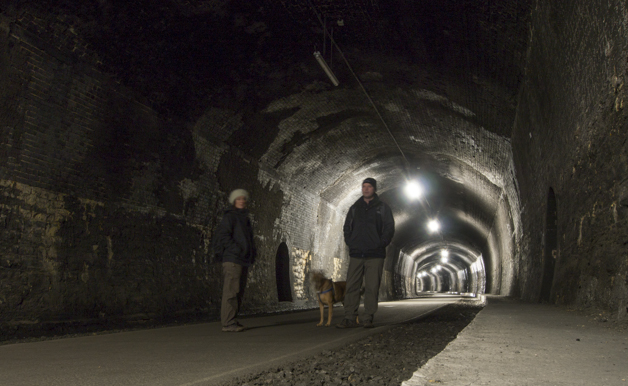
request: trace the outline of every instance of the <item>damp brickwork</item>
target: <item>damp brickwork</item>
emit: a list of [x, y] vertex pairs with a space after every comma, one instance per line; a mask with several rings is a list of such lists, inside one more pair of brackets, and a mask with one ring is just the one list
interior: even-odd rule
[[490, 252], [489, 256], [495, 260], [486, 265], [492, 271], [487, 273], [496, 279], [486, 284], [489, 286], [486, 289], [487, 293], [507, 293], [515, 296], [517, 291], [515, 282], [519, 268], [514, 264], [515, 259], [504, 259], [499, 262], [499, 256], [515, 256], [516, 234], [514, 230], [512, 218], [510, 216], [510, 206], [507, 200], [507, 196], [503, 195], [500, 200], [490, 232], [487, 238], [487, 246]]
[[[216, 318], [220, 304], [220, 267], [211, 259], [211, 237], [231, 189], [238, 187], [249, 189], [253, 197], [252, 215], [260, 257], [250, 276], [250, 293], [244, 306], [245, 312], [271, 309], [277, 303], [274, 260], [278, 242], [273, 230], [284, 200], [278, 184], [257, 182], [259, 165], [252, 157], [227, 145], [228, 136], [242, 125], [236, 115], [228, 115], [228, 125], [223, 120], [225, 113], [212, 108], [196, 124], [166, 118], [143, 102], [143, 98], [120, 84], [114, 77], [95, 68], [94, 58], [60, 35], [36, 30], [33, 25], [47, 25], [48, 21], [24, 13], [19, 21], [2, 15], [0, 39], [0, 114], [2, 121], [0, 159], [1, 215], [0, 308], [2, 336], [40, 324], [142, 319], [173, 319], [183, 315], [199, 314]], [[74, 35], [67, 27], [64, 33]]]
[[[5, 23], [2, 35], [2, 87], [2, 154], [2, 259], [0, 271], [3, 285], [0, 307], [3, 321], [17, 325], [23, 322], [120, 317], [141, 314], [158, 315], [206, 308], [218, 298], [207, 279], [206, 240], [210, 235], [205, 223], [187, 221], [196, 217], [192, 206], [185, 207], [179, 184], [195, 176], [194, 160], [184, 159], [192, 140], [163, 136], [164, 123], [152, 110], [134, 99], [133, 94], [118, 86], [115, 80], [78, 61], [82, 52], [69, 49], [66, 41], [55, 35], [60, 41], [58, 46], [47, 45], [30, 31], [34, 18], [25, 18], [26, 26]], [[178, 152], [186, 166], [177, 171], [168, 156]], [[171, 178], [179, 170], [181, 179]]]
[[[92, 286], [104, 277], [102, 255], [116, 262], [137, 261], [143, 289], [131, 287], [123, 293], [142, 292], [141, 296], [120, 295], [121, 299], [84, 292], [78, 301], [72, 298], [82, 287], [58, 281], [63, 300], [46, 317], [71, 318], [73, 313], [61, 313], [79, 303], [75, 317], [93, 317], [102, 299], [112, 299], [97, 316], [141, 314], [147, 315], [192, 312], [217, 313], [220, 270], [211, 260], [210, 239], [230, 190], [242, 186], [252, 193], [251, 214], [261, 257], [251, 271], [243, 312], [269, 311], [278, 308], [274, 276], [277, 247], [284, 241], [291, 252], [291, 281], [296, 308], [314, 300], [307, 278], [312, 267], [324, 269], [333, 279], [344, 279], [348, 261], [341, 228], [349, 206], [359, 197], [361, 179], [376, 176], [381, 192], [399, 218], [400, 235], [415, 228], [400, 194], [404, 160], [363, 93], [351, 85], [351, 74], [341, 69], [342, 88], [332, 88], [310, 61], [291, 62], [291, 55], [301, 51], [280, 52], [281, 67], [270, 66], [263, 52], [279, 35], [254, 19], [264, 16], [264, 11], [237, 8], [211, 9], [216, 31], [182, 10], [181, 20], [165, 12], [170, 4], [166, 1], [141, 13], [125, 6], [115, 9], [106, 1], [93, 8], [70, 5], [48, 10], [34, 3], [20, 8], [12, 1], [4, 26], [7, 47], [0, 63], [11, 73], [0, 81], [8, 85], [2, 111], [12, 122], [2, 134], [7, 166], [2, 171], [7, 185], [16, 184], [28, 191], [63, 197], [64, 232], [54, 234], [40, 249], [56, 251], [58, 259], [69, 259], [68, 277], [84, 277]], [[377, 54], [364, 53], [364, 63], [385, 63], [380, 73], [361, 65], [358, 76], [363, 80], [417, 174], [430, 169], [437, 179], [449, 179], [459, 184], [458, 198], [448, 205], [453, 218], [467, 223], [465, 232], [474, 227], [470, 242], [480, 245], [496, 218], [497, 200], [504, 191], [511, 195], [513, 181], [506, 177], [511, 166], [510, 143], [502, 134], [508, 132], [511, 110], [492, 120], [488, 111], [474, 110], [468, 100], [409, 64], [386, 60]], [[204, 61], [173, 66], [171, 61], [188, 48], [209, 42], [184, 33], [194, 26], [220, 40], [211, 63], [230, 63], [228, 55], [238, 58], [238, 66], [210, 67], [202, 71]], [[413, 286], [410, 278], [395, 276], [399, 251], [417, 235], [407, 232], [390, 246], [381, 293], [383, 299], [397, 296], [396, 286]], [[79, 222], [77, 212], [87, 211], [75, 203], [90, 202], [96, 210]], [[46, 304], [36, 301], [20, 318], [33, 319], [37, 308], [48, 309]], [[134, 282], [127, 271], [116, 271], [111, 280]], [[491, 272], [498, 272], [501, 257], [487, 255]], [[164, 38], [164, 30], [186, 35], [184, 40], [172, 41]], [[417, 73], [409, 84], [398, 72]], [[512, 91], [501, 91], [486, 99], [495, 101]], [[89, 245], [97, 257], [83, 261]], [[239, 31], [228, 38], [221, 34], [235, 27]], [[510, 211], [516, 208], [517, 196], [510, 196]], [[87, 235], [83, 221], [94, 222]], [[37, 299], [38, 293], [24, 298], [26, 302]], [[15, 209], [23, 204], [12, 202], [7, 208]], [[39, 233], [39, 223], [27, 228]], [[25, 311], [13, 303], [10, 310]], [[352, 60], [362, 56], [352, 50]], [[20, 268], [10, 272], [21, 276]], [[173, 293], [161, 294], [168, 287]]]
[[522, 89], [513, 138], [513, 149], [522, 203], [523, 241], [521, 245], [521, 295], [525, 300], [539, 300], [545, 259], [554, 259], [544, 255], [545, 220], [550, 187], [555, 192], [557, 204], [558, 245], [550, 301], [611, 310], [620, 318], [627, 318], [628, 288], [627, 220], [625, 207], [628, 147], [626, 105], [626, 59], [628, 55], [626, 19], [628, 12], [624, 1], [576, 1], [565, 3], [538, 2], [533, 12], [525, 82]]
[[[142, 96], [144, 105], [167, 116], [166, 123], [154, 124], [148, 143], [162, 131], [184, 133], [182, 153], [196, 155], [197, 165], [188, 170], [161, 167], [161, 158], [147, 158], [143, 148], [132, 148], [128, 153], [140, 152], [145, 159], [146, 172], [134, 177], [135, 197], [158, 207], [165, 201], [168, 211], [184, 210], [186, 219], [195, 223], [215, 222], [221, 205], [221, 196], [237, 184], [254, 184], [254, 174], [265, 189], [284, 192], [279, 217], [261, 240], [275, 245], [282, 241], [294, 248], [312, 252], [312, 261], [341, 277], [347, 260], [339, 230], [348, 208], [359, 195], [359, 182], [367, 176], [377, 176], [383, 193], [400, 190], [404, 161], [366, 98], [355, 86], [352, 75], [344, 66], [335, 66], [343, 86], [336, 88], [330, 85], [312, 60], [305, 60], [299, 44], [310, 46], [311, 38], [297, 26], [312, 17], [311, 10], [302, 8], [298, 17], [290, 6], [236, 6], [234, 1], [205, 10], [167, 1], [147, 7], [144, 1], [133, 7], [102, 2], [81, 8], [64, 1], [62, 7], [46, 10], [33, 2], [23, 8], [12, 2], [20, 15], [28, 14], [28, 10], [50, 11], [43, 28], [27, 27], [49, 43], [59, 38], [47, 30], [61, 31], [76, 46], [82, 37], [98, 54], [92, 57], [100, 69], [109, 69], [125, 84]], [[387, 58], [377, 52], [356, 50], [348, 45], [348, 59], [356, 62], [357, 76], [363, 81], [415, 169], [432, 171], [442, 179], [452, 179], [462, 186], [453, 216], [477, 229], [469, 239], [482, 245], [477, 236], [486, 233], [493, 222], [497, 198], [513, 181], [503, 177], [511, 166], [509, 141], [501, 134], [508, 133], [514, 109], [510, 100], [516, 90], [517, 74], [509, 74], [505, 88], [495, 83], [505, 79], [489, 79], [477, 62], [468, 69], [473, 76], [475, 99], [466, 90], [472, 75], [456, 84], [459, 74], [447, 74], [410, 63], [404, 53], [402, 60]], [[504, 33], [523, 29], [523, 25], [509, 25], [509, 15], [525, 17], [525, 2], [509, 7], [484, 9], [482, 4], [468, 11], [485, 16], [467, 21], [472, 26], [484, 25], [482, 20], [493, 17]], [[426, 6], [435, 27], [446, 29], [443, 36], [461, 36], [461, 31], [452, 31], [438, 14], [447, 10]], [[486, 46], [477, 39], [487, 39], [492, 50], [503, 42], [482, 26], [472, 43], [473, 50]], [[390, 9], [375, 12], [376, 18], [386, 14], [384, 22], [408, 23], [407, 14], [395, 16]], [[158, 197], [149, 193], [160, 186], [162, 169], [167, 172], [170, 183]], [[429, 34], [416, 37], [424, 42], [408, 42], [410, 51], [435, 38]], [[124, 174], [109, 173], [110, 185], [125, 184]], [[520, 52], [522, 39], [517, 35], [507, 45]], [[500, 257], [487, 256], [489, 267], [498, 267]], [[407, 213], [401, 200], [394, 213], [402, 217]], [[496, 60], [484, 63], [495, 69], [502, 68], [504, 63]], [[287, 36], [294, 38], [290, 44], [271, 44]], [[445, 61], [451, 59], [452, 52], [434, 52]], [[128, 103], [113, 105], [124, 117]], [[124, 135], [131, 130], [115, 121], [120, 133]], [[280, 18], [282, 7], [295, 18]], [[399, 223], [401, 228], [412, 229], [411, 222]], [[167, 39], [166, 30], [182, 39]], [[173, 65], [175, 58], [186, 58], [179, 66]], [[127, 154], [119, 149], [112, 149], [123, 159]], [[511, 196], [512, 208], [516, 208], [517, 196]], [[120, 165], [112, 161], [110, 169], [120, 169]], [[271, 265], [258, 269], [269, 274]], [[191, 138], [186, 130], [188, 124], [193, 128]], [[186, 115], [187, 122], [172, 118]], [[355, 10], [354, 17], [366, 13]], [[180, 170], [181, 179], [172, 178]], [[96, 36], [110, 36], [104, 41]], [[192, 51], [196, 56], [182, 55]], [[357, 23], [345, 31], [353, 31]], [[214, 170], [215, 179], [207, 171]]]
[[[314, 0], [309, 7], [294, 1], [192, 2], [173, 0], [139, 0], [129, 4], [98, 0], [45, 2], [8, 0], [0, 4], [0, 220], [1, 274], [0, 316], [17, 326], [44, 320], [139, 318], [192, 314], [215, 317], [219, 308], [220, 266], [212, 260], [211, 237], [233, 188], [246, 188], [251, 194], [250, 210], [260, 257], [251, 271], [242, 310], [247, 313], [303, 308], [315, 303], [308, 275], [319, 268], [335, 280], [344, 280], [349, 260], [341, 229], [349, 207], [359, 198], [362, 179], [376, 177], [380, 197], [390, 205], [398, 228], [388, 252], [379, 298], [392, 299], [412, 294], [421, 257], [411, 253], [427, 245], [437, 248], [456, 246], [476, 257], [473, 289], [538, 301], [547, 260], [545, 244], [548, 190], [556, 191], [558, 243], [550, 301], [608, 308], [625, 317], [628, 267], [626, 248], [627, 207], [625, 106], [626, 8], [620, 0], [551, 4], [521, 0], [500, 4], [486, 0], [462, 3], [456, 1], [330, 2]], [[327, 50], [326, 55], [341, 84], [333, 87], [311, 55], [319, 46], [322, 30], [312, 8], [327, 18], [351, 68]], [[278, 302], [277, 257], [281, 243], [287, 245], [292, 302]], [[426, 186], [425, 197], [413, 202], [402, 192], [407, 179], [418, 179]], [[433, 235], [423, 225], [433, 217], [441, 220], [442, 232]]]
[[[312, 89], [272, 102], [264, 113], [291, 112], [279, 124], [277, 135], [260, 161], [284, 175], [289, 184], [314, 193], [316, 202], [321, 198], [313, 250], [315, 264], [332, 267], [332, 257], [346, 258], [343, 241], [339, 238], [346, 211], [360, 195], [360, 181], [369, 176], [377, 176], [379, 192], [385, 196], [398, 219], [399, 234], [414, 237], [416, 218], [407, 214], [415, 211], [410, 209], [400, 187], [405, 175], [394, 141], [374, 119], [373, 111], [364, 95], [346, 90]], [[370, 95], [385, 113], [385, 120], [392, 123], [393, 134], [417, 171], [411, 171], [412, 176], [423, 176], [428, 184], [432, 174], [435, 180], [446, 178], [459, 184], [436, 182], [430, 186], [430, 206], [418, 210], [421, 216], [434, 216], [442, 210], [453, 221], [463, 221], [486, 237], [496, 221], [508, 218], [518, 219], [518, 197], [509, 140], [476, 126], [468, 120], [474, 113], [454, 104], [445, 97], [423, 90], [398, 88], [385, 92], [377, 82], [368, 81]], [[487, 286], [494, 293], [510, 294], [515, 270], [501, 271], [502, 259], [511, 259], [513, 239], [518, 237], [520, 227], [512, 226], [509, 232], [501, 232], [495, 240], [496, 249], [485, 248], [486, 266], [492, 270], [489, 279], [498, 283], [506, 281], [505, 292], [499, 284]], [[496, 220], [499, 201], [506, 204], [507, 214]], [[485, 240], [477, 238], [478, 247], [486, 246]], [[387, 291], [394, 292], [392, 288], [403, 284], [395, 281]], [[450, 114], [446, 109], [460, 111], [457, 115]]]

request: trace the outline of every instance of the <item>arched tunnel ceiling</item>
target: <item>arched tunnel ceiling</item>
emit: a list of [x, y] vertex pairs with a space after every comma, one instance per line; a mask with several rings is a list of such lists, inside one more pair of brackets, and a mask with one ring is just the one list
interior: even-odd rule
[[449, 253], [449, 259], [451, 264], [461, 269], [467, 268], [476, 261], [481, 254], [480, 250], [473, 247], [466, 243], [459, 242], [452, 238], [443, 238], [439, 240], [432, 240], [418, 244], [411, 244], [407, 245], [407, 251], [414, 260], [417, 265], [420, 266], [432, 261], [441, 259], [441, 251], [446, 249]]
[[[281, 4], [288, 10], [293, 20], [305, 28], [322, 29], [313, 15], [315, 9], [335, 31], [334, 38], [349, 52], [356, 48], [362, 58], [355, 66], [362, 72], [376, 71], [394, 83], [405, 85], [419, 85], [439, 95], [445, 95], [447, 99], [474, 112], [474, 121], [501, 135], [509, 136], [516, 106], [516, 97], [525, 64], [530, 8], [530, 0], [499, 2], [480, 0], [436, 0], [424, 1], [402, 0], [386, 2], [357, 0], [340, 2], [325, 0], [302, 1], [298, 0], [282, 0]], [[365, 56], [365, 52], [374, 52], [381, 55]], [[343, 21], [339, 27], [337, 21]]]
[[[278, 97], [296, 94], [311, 86], [314, 79], [328, 82], [312, 58], [313, 49], [323, 50], [322, 29], [314, 10], [324, 18], [357, 73], [364, 79], [380, 80], [370, 85], [372, 91], [401, 89], [429, 90], [431, 103], [439, 105], [441, 101], [464, 109], [449, 113], [474, 112], [468, 119], [494, 133], [509, 138], [514, 117], [518, 90], [524, 71], [529, 28], [531, 0], [500, 2], [485, 0], [408, 0], [378, 1], [348, 0], [340, 2], [329, 0], [258, 0], [245, 2], [229, 0], [87, 0], [80, 2], [65, 0], [42, 2], [34, 0], [5, 0], [0, 5], [2, 10], [19, 18], [24, 9], [38, 9], [42, 15], [56, 15], [92, 48], [103, 69], [116, 73], [124, 82], [140, 92], [159, 110], [191, 118], [200, 116], [208, 105], [219, 105], [236, 110], [257, 111]], [[356, 84], [336, 53], [334, 68], [344, 89], [357, 90]]]
[[[315, 94], [304, 93], [274, 102], [263, 112], [269, 114], [288, 111], [291, 115], [279, 122], [279, 132], [260, 160], [289, 176], [291, 183], [318, 192], [330, 202], [337, 203], [344, 193], [355, 187], [355, 179], [373, 174], [372, 168], [376, 168], [378, 176], [385, 179], [389, 177], [398, 180], [402, 175], [404, 161], [396, 158], [401, 155], [391, 137], [362, 94], [355, 91], [334, 90]], [[504, 174], [509, 166], [509, 140], [494, 134], [444, 109], [422, 104], [412, 93], [397, 96], [395, 92], [381, 95], [372, 92], [373, 99], [383, 101], [386, 110], [383, 115], [410, 164], [410, 173], [414, 175], [428, 171], [470, 186], [482, 186], [482, 192], [487, 186], [484, 180], [492, 184], [501, 185]], [[397, 185], [383, 183], [382, 187]], [[413, 104], [409, 108], [402, 105]]]
[[[272, 165], [289, 179], [292, 184], [320, 194], [322, 198], [344, 210], [359, 197], [360, 182], [368, 176], [377, 178], [381, 196], [393, 207], [397, 224], [396, 243], [401, 246], [428, 238], [424, 225], [430, 217], [438, 217], [444, 222], [443, 234], [467, 241], [478, 247], [484, 242], [490, 230], [510, 165], [510, 148], [509, 141], [475, 125], [459, 115], [449, 114], [445, 108], [421, 103], [421, 99], [412, 99], [416, 93], [392, 99], [389, 92], [385, 119], [392, 123], [391, 129], [409, 162], [410, 175], [419, 179], [426, 189], [426, 199], [421, 207], [411, 203], [403, 194], [406, 178], [405, 162], [395, 144], [362, 95], [339, 90], [332, 90], [324, 93], [310, 94], [306, 93], [277, 101], [270, 105], [266, 112], [289, 111], [293, 114], [279, 123], [279, 134], [262, 159], [265, 164]], [[402, 103], [413, 105], [409, 109], [398, 107]], [[317, 116], [322, 111], [328, 111], [327, 115]], [[378, 100], [379, 94], [373, 94], [373, 99]]]
[[[86, 0], [79, 5], [71, 0], [60, 0], [50, 3], [10, 0], [1, 6], [19, 16], [21, 6], [61, 15], [92, 46], [103, 69], [116, 75], [127, 85], [143, 95], [154, 109], [196, 127], [211, 126], [204, 135], [229, 143], [276, 172], [291, 186], [304, 188], [344, 211], [359, 195], [360, 180], [368, 176], [379, 180], [381, 196], [391, 204], [398, 222], [396, 243], [403, 247], [420, 244], [428, 238], [423, 227], [416, 225], [437, 214], [450, 223], [443, 234], [480, 249], [492, 225], [506, 179], [512, 178], [510, 139], [520, 82], [523, 76], [529, 29], [530, 1], [446, 0], [343, 1], [319, 0], [196, 1], [192, 0]], [[311, 54], [323, 48], [323, 36], [317, 13], [325, 20], [354, 71], [349, 70], [335, 50], [332, 67], [341, 84], [333, 87]], [[407, 201], [401, 193], [407, 173], [426, 182], [428, 206], [419, 207]], [[354, 74], [367, 90], [406, 158], [406, 162], [355, 78]], [[327, 40], [327, 61], [332, 62]]]

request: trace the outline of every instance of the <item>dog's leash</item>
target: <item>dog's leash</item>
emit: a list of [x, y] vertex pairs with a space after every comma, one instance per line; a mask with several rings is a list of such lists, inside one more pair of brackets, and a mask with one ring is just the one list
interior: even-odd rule
[[335, 299], [335, 295], [334, 284], [332, 280], [331, 283], [332, 285], [330, 289], [321, 292], [317, 292], [319, 301], [322, 303], [323, 303], [322, 299], [321, 299], [320, 295], [327, 293], [331, 291], [333, 294], [333, 299]]

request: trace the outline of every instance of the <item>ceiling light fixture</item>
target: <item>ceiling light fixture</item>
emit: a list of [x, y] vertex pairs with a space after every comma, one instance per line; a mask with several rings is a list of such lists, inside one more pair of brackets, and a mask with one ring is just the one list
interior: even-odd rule
[[[408, 173], [410, 164], [406, 156], [391, 130], [389, 126], [385, 120], [360, 79], [357, 75], [344, 55], [344, 54], [332, 36], [330, 36], [330, 42], [338, 51], [341, 57], [349, 70], [362, 90], [380, 119], [404, 160], [404, 168], [406, 168], [406, 173]], [[312, 10], [318, 19], [323, 29], [324, 36], [329, 36], [326, 25], [321, 16], [314, 6], [311, 0], [307, 0]]]
[[440, 229], [440, 225], [438, 221], [439, 220], [434, 219], [428, 222], [427, 227], [431, 234], [432, 233], [436, 232]]
[[319, 51], [317, 51], [313, 53], [315, 57], [321, 67], [327, 75], [332, 83], [333, 83], [335, 87], [339, 85], [339, 81], [338, 80], [332, 71]]
[[422, 186], [418, 183], [414, 181], [409, 181], [406, 186], [404, 190], [406, 195], [411, 199], [419, 199], [423, 194], [423, 190]]

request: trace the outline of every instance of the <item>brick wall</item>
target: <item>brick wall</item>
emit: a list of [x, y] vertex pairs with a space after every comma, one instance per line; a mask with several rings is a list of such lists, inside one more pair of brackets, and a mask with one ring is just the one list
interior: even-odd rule
[[543, 271], [543, 257], [545, 221], [549, 188], [556, 192], [558, 227], [558, 253], [551, 302], [574, 303], [582, 307], [595, 306], [612, 310], [621, 318], [626, 317], [628, 298], [628, 259], [626, 253], [626, 239], [628, 220], [625, 215], [626, 180], [628, 156], [625, 101], [626, 59], [628, 53], [625, 19], [628, 14], [625, 3], [620, 1], [576, 1], [565, 3], [539, 2], [532, 15], [532, 32], [525, 83], [522, 89], [513, 138], [513, 149], [522, 202], [523, 239], [520, 246], [522, 279], [520, 285], [522, 297], [527, 300], [537, 300], [540, 294]]
[[[30, 22], [23, 25], [5, 21], [1, 37], [2, 89], [0, 93], [2, 121], [0, 172], [2, 235], [0, 241], [3, 256], [0, 266], [3, 287], [0, 296], [0, 312], [3, 322], [19, 325], [23, 322], [128, 316], [135, 314], [166, 314], [176, 310], [206, 309], [217, 299], [206, 276], [216, 274], [208, 267], [205, 256], [206, 239], [210, 236], [207, 225], [185, 210], [180, 192], [171, 192], [185, 177], [192, 178], [194, 166], [184, 167], [185, 171], [175, 178], [170, 170], [174, 157], [187, 162], [181, 151], [192, 144], [190, 133], [178, 136], [165, 134], [166, 125], [157, 114], [109, 77], [76, 60], [81, 53], [69, 50], [63, 39], [58, 46], [49, 46], [34, 33]], [[141, 138], [159, 133], [171, 141], [167, 144], [146, 144]], [[134, 147], [152, 148], [155, 152], [133, 152]]]
[[[270, 310], [278, 306], [275, 282], [275, 252], [292, 227], [306, 235], [290, 241], [296, 259], [308, 260], [308, 228], [315, 220], [316, 204], [308, 194], [289, 193], [285, 198], [281, 180], [273, 171], [264, 173], [257, 160], [226, 143], [233, 133], [244, 126], [237, 112], [211, 108], [195, 123], [184, 122], [157, 114], [141, 97], [95, 67], [98, 58], [76, 40], [63, 38], [72, 34], [70, 26], [57, 34], [45, 28], [57, 24], [26, 14], [19, 21], [2, 16], [0, 36], [0, 113], [2, 125], [0, 136], [0, 240], [0, 313], [2, 338], [25, 335], [52, 322], [101, 321], [140, 319], [171, 319], [187, 314], [201, 314], [213, 319], [220, 310], [220, 268], [209, 259], [211, 236], [230, 190], [241, 186], [252, 192], [252, 214], [260, 256], [251, 274], [243, 312]], [[287, 199], [294, 211], [279, 215]], [[302, 307], [308, 296], [308, 288], [298, 294]], [[301, 271], [299, 288], [306, 281]], [[294, 267], [304, 266], [295, 260]]]

